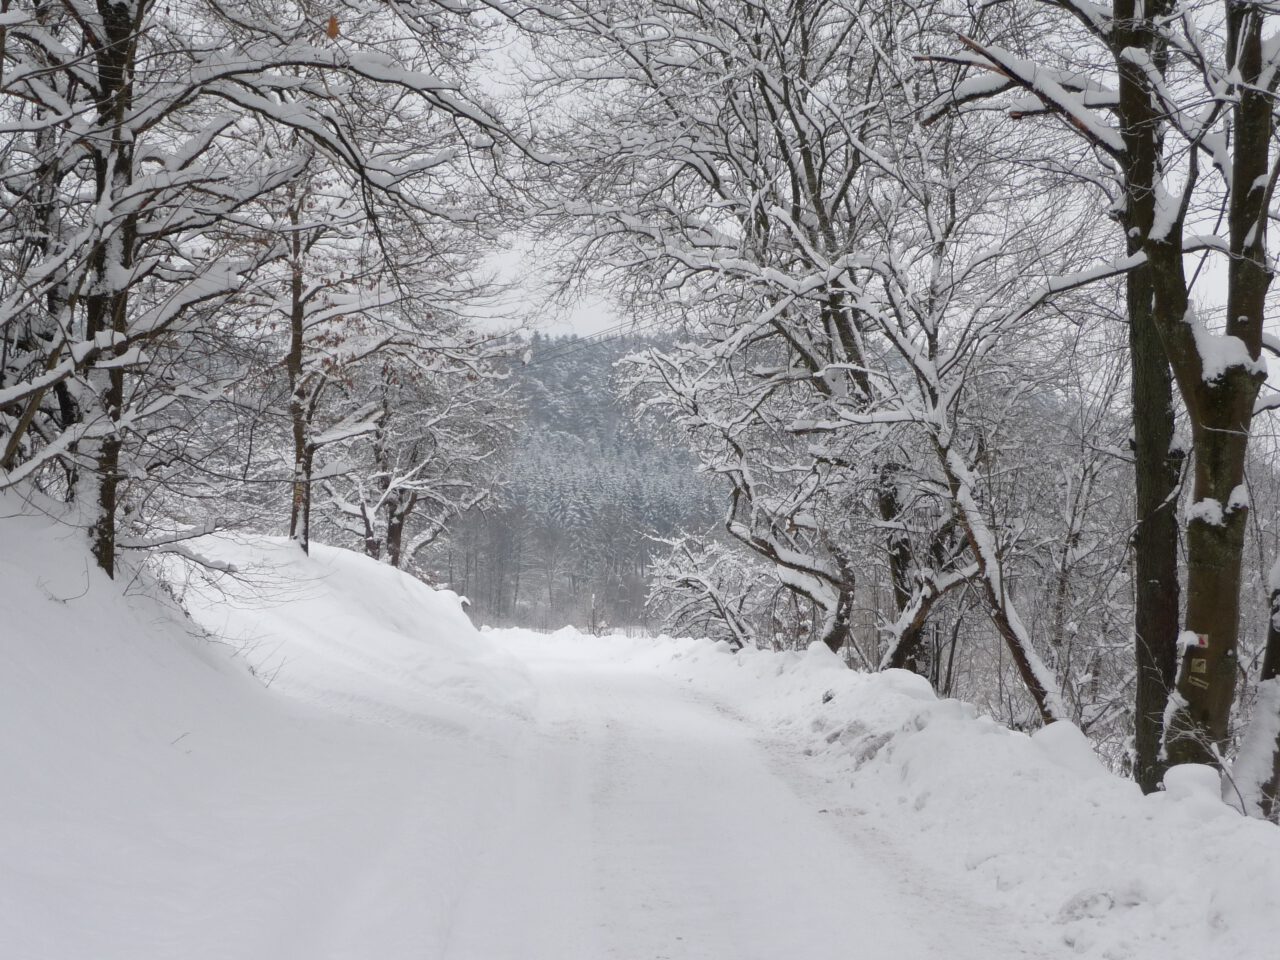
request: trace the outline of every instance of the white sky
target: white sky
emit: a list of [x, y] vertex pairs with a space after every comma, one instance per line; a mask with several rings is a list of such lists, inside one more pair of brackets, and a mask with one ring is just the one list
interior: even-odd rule
[[550, 304], [551, 292], [545, 285], [545, 276], [549, 266], [544, 260], [540, 262], [535, 250], [516, 236], [508, 247], [488, 257], [482, 266], [482, 272], [491, 274], [498, 283], [510, 286], [510, 290], [501, 301], [476, 314], [477, 323], [493, 329], [507, 329], [522, 327], [553, 335], [575, 334], [585, 336], [615, 327], [624, 319], [602, 290], [588, 289], [573, 303], [566, 305]]
[[[504, 300], [473, 314], [482, 326], [500, 330], [522, 327], [552, 335], [575, 334], [585, 336], [615, 327], [624, 319], [602, 290], [589, 288], [572, 304], [551, 305], [551, 292], [546, 286], [552, 267], [528, 239], [517, 234], [510, 238], [505, 249], [490, 255], [481, 266], [481, 273], [490, 274], [501, 284], [510, 285], [512, 289]], [[475, 74], [480, 90], [488, 96], [501, 100], [520, 97], [524, 88], [522, 72], [532, 55], [527, 38], [504, 19], [494, 17], [501, 39], [482, 52], [481, 67]]]

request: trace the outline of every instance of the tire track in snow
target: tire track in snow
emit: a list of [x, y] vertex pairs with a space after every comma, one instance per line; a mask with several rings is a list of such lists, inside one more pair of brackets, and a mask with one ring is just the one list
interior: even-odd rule
[[[513, 770], [508, 822], [484, 840], [483, 863], [463, 900], [447, 956], [453, 960], [782, 960], [793, 956], [812, 960], [909, 960], [1043, 956], [1013, 943], [994, 916], [901, 867], [884, 843], [835, 822], [776, 752], [754, 729], [677, 685], [623, 664], [565, 652], [565, 647], [512, 643], [509, 649], [525, 660], [539, 692], [538, 728], [528, 739], [529, 754]], [[955, 907], [931, 901], [949, 896]]]

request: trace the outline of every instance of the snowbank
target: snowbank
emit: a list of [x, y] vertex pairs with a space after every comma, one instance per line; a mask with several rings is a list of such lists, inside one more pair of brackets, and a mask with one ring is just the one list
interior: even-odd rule
[[[322, 549], [313, 563], [290, 561], [279, 543], [226, 547], [248, 566], [271, 559], [281, 581], [307, 569], [310, 579], [288, 607], [263, 604], [278, 583], [228, 589], [227, 620], [261, 640], [252, 650], [208, 638], [144, 581], [110, 583], [91, 565], [81, 532], [37, 515], [12, 498], [0, 498], [0, 955], [7, 960], [225, 960], [229, 958], [415, 958], [440, 955], [456, 893], [445, 878], [466, 875], [468, 847], [489, 828], [506, 774], [502, 696], [526, 697], [515, 669], [487, 664], [492, 652], [451, 600], [384, 568]], [[366, 626], [348, 637], [360, 651], [345, 658], [338, 648], [353, 619]], [[383, 720], [396, 713], [400, 727], [354, 721], [351, 715]], [[305, 642], [317, 662], [286, 659]], [[366, 701], [377, 690], [391, 699], [381, 712]], [[212, 618], [220, 604], [204, 594], [203, 615]], [[276, 673], [270, 690], [263, 684], [265, 668]], [[282, 696], [285, 687], [315, 703]]]
[[1041, 927], [1050, 941], [1066, 945], [1081, 956], [1112, 960], [1139, 958], [1262, 958], [1280, 939], [1280, 828], [1242, 817], [1220, 801], [1214, 771], [1192, 766], [1171, 771], [1166, 792], [1145, 798], [1133, 783], [1114, 776], [1096, 759], [1085, 737], [1072, 724], [1058, 723], [1031, 736], [1008, 730], [959, 700], [938, 700], [925, 680], [903, 670], [871, 675], [851, 671], [821, 643], [804, 653], [730, 652], [726, 645], [697, 640], [601, 641], [561, 632], [548, 640], [564, 644], [607, 643], [619, 655], [684, 684], [815, 760], [810, 768], [827, 782], [821, 795], [833, 816], [856, 817], [887, 837], [893, 849], [944, 875], [960, 877], [978, 899]]
[[527, 675], [519, 663], [499, 650], [471, 624], [456, 593], [436, 590], [389, 566], [350, 551], [312, 543], [309, 556], [284, 538], [229, 536], [203, 537], [187, 550], [229, 574], [172, 561], [167, 570], [192, 618], [203, 628], [238, 649], [255, 674], [274, 689], [356, 718], [429, 729], [448, 725], [465, 730], [478, 715], [527, 717], [531, 696]]

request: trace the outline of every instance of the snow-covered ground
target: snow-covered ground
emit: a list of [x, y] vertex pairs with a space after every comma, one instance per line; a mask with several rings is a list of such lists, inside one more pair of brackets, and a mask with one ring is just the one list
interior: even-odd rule
[[357, 555], [318, 547], [308, 559], [283, 541], [202, 541], [204, 557], [238, 572], [210, 579], [169, 568], [188, 609], [222, 640], [202, 636], [141, 578], [127, 594], [92, 572], [75, 532], [4, 503], [0, 547], [0, 958], [128, 958], [560, 960], [914, 958], [1268, 958], [1280, 940], [1280, 829], [1235, 815], [1196, 770], [1175, 778], [1168, 794], [1147, 798], [1100, 768], [1079, 733], [1062, 724], [1031, 737], [1006, 731], [906, 674], [856, 675], [827, 653], [735, 655], [702, 640], [643, 641], [472, 629], [456, 600]]
[[[519, 696], [508, 709], [482, 697], [477, 677], [494, 676], [486, 695], [529, 690], [519, 668], [480, 669], [490, 647], [457, 614], [456, 604], [355, 557], [301, 560], [279, 573], [286, 606], [258, 604], [263, 643], [243, 649], [202, 638], [167, 605], [148, 600], [137, 582], [126, 597], [90, 567], [76, 533], [45, 520], [9, 517], [0, 524], [0, 952], [4, 960], [387, 958], [444, 956], [456, 887], [505, 792], [513, 757], [504, 742], [520, 716]], [[367, 572], [368, 633], [351, 632], [348, 660], [309, 642], [336, 618], [331, 590]], [[297, 638], [306, 651], [280, 668], [269, 690], [246, 669], [266, 653], [265, 637]], [[459, 649], [469, 638], [476, 646], [471, 677]], [[394, 619], [415, 604], [422, 627]], [[243, 589], [269, 590], [261, 575]], [[335, 564], [328, 580], [318, 575], [327, 559]]]

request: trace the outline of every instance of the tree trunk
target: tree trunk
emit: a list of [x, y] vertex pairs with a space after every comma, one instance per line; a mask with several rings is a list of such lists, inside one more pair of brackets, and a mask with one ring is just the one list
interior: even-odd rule
[[[98, 7], [105, 43], [96, 50], [98, 88], [97, 97], [98, 121], [110, 130], [109, 140], [94, 151], [95, 199], [100, 209], [113, 210], [116, 198], [125, 196], [133, 181], [133, 137], [123, 129], [131, 106], [136, 31], [146, 13], [146, 2], [139, 2], [136, 7], [99, 0]], [[92, 291], [85, 299], [87, 340], [107, 331], [123, 335], [128, 331], [128, 292], [118, 288], [131, 271], [137, 238], [137, 214], [127, 214], [114, 233], [96, 247], [92, 257], [94, 280]], [[98, 564], [110, 577], [115, 577], [116, 524], [119, 505], [121, 436], [116, 431], [99, 441], [94, 465], [97, 488], [95, 516], [90, 528], [91, 550]], [[110, 368], [101, 398], [104, 416], [113, 423], [118, 423], [123, 412], [125, 393], [123, 369]], [[117, 343], [111, 350], [116, 357], [123, 353], [123, 346]]]
[[[877, 504], [881, 520], [891, 527], [886, 543], [887, 561], [893, 600], [895, 617], [900, 619], [912, 601], [911, 576], [912, 555], [910, 541], [902, 526], [901, 506], [897, 492], [896, 475], [900, 467], [893, 463], [885, 463], [879, 473]], [[920, 603], [911, 619], [898, 635], [886, 660], [888, 667], [909, 670], [923, 676], [928, 674], [926, 659], [919, 656], [923, 630], [933, 603]]]
[[851, 566], [843, 556], [837, 556], [836, 560], [840, 571], [841, 577], [837, 598], [836, 608], [821, 639], [834, 653], [839, 654], [846, 644], [852, 644], [852, 616], [855, 599], [856, 576]]
[[1257, 710], [1263, 714], [1257, 719], [1270, 725], [1275, 734], [1271, 739], [1271, 767], [1270, 776], [1262, 785], [1260, 796], [1263, 813], [1269, 819], [1280, 822], [1280, 584], [1273, 575], [1270, 597], [1270, 615], [1268, 621], [1267, 643], [1262, 664]]
[[381, 557], [381, 543], [376, 534], [374, 519], [365, 503], [361, 501], [360, 508], [361, 519], [364, 527], [363, 533], [364, 547], [367, 556], [378, 561]]
[[[97, 497], [95, 518], [90, 529], [91, 550], [97, 564], [109, 577], [115, 578], [116, 516], [118, 508], [120, 474], [119, 467], [121, 440], [111, 435], [100, 442], [94, 470], [97, 487]], [[118, 404], [123, 392], [120, 371], [112, 370], [106, 398], [107, 416], [114, 420], [118, 419], [120, 410]]]
[[1127, 282], [1135, 471], [1135, 526], [1133, 540], [1135, 591], [1134, 648], [1135, 661], [1134, 778], [1145, 794], [1158, 790], [1165, 768], [1161, 756], [1165, 710], [1175, 681], [1180, 599], [1178, 568], [1177, 490], [1184, 455], [1173, 447], [1175, 427], [1171, 376], [1152, 314], [1150, 271], [1144, 267], [1130, 273]]
[[314, 449], [304, 440], [294, 474], [294, 496], [289, 533], [290, 537], [298, 543], [304, 553], [309, 554], [310, 517], [312, 502], [311, 496], [314, 459]]
[[388, 508], [386, 541], [388, 562], [392, 567], [400, 568], [402, 563], [403, 537], [408, 518], [411, 514], [417, 499], [416, 494], [410, 494], [402, 501], [398, 496], [393, 498]]
[[303, 371], [305, 340], [305, 317], [303, 259], [303, 240], [300, 230], [300, 200], [293, 196], [290, 186], [289, 220], [293, 229], [290, 239], [290, 309], [289, 322], [290, 340], [285, 364], [290, 386], [289, 410], [293, 448], [293, 461], [289, 537], [298, 543], [304, 553], [309, 553], [309, 520], [311, 501], [311, 467], [314, 455], [308, 441], [307, 387]]
[[[1162, 747], [1165, 711], [1175, 678], [1180, 599], [1176, 492], [1181, 472], [1182, 452], [1174, 450], [1175, 419], [1172, 377], [1154, 310], [1153, 274], [1146, 263], [1126, 276], [1126, 302], [1128, 315], [1135, 471], [1135, 528], [1133, 538], [1135, 590], [1134, 652], [1135, 656], [1134, 777], [1145, 794], [1157, 790], [1163, 777]], [[1140, 253], [1153, 227], [1164, 121], [1156, 112], [1144, 66], [1125, 54], [1128, 49], [1142, 49], [1162, 74], [1168, 61], [1164, 46], [1150, 19], [1142, 17], [1133, 0], [1123, 0], [1114, 4], [1111, 49], [1118, 70], [1118, 120], [1125, 147], [1123, 162], [1125, 199], [1119, 220], [1125, 229], [1128, 254]], [[1164, 15], [1168, 0], [1156, 0], [1149, 14]]]
[[1242, 420], [1222, 413], [1222, 407], [1234, 406], [1229, 390], [1220, 391], [1221, 406], [1192, 412], [1196, 459], [1193, 500], [1186, 528], [1187, 570], [1186, 628], [1188, 632], [1177, 680], [1178, 698], [1168, 722], [1165, 745], [1169, 763], [1216, 763], [1228, 743], [1230, 714], [1235, 694], [1242, 558], [1248, 510], [1244, 502], [1236, 498], [1237, 489], [1242, 490], [1249, 417], [1256, 388], [1248, 396], [1249, 411]]

